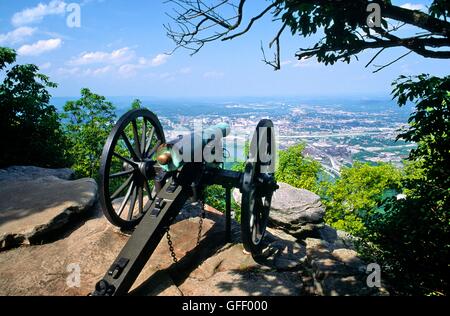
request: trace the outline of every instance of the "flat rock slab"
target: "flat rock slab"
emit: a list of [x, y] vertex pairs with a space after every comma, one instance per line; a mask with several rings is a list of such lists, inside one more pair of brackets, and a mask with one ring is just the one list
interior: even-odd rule
[[297, 296], [301, 294], [302, 280], [299, 274], [294, 272], [281, 274], [277, 272], [271, 271], [262, 273], [253, 271], [226, 271], [216, 273], [213, 278], [203, 281], [191, 279], [179, 287], [185, 296], [283, 296], [288, 295], [293, 296]]
[[213, 256], [204, 261], [197, 269], [192, 272], [189, 276], [179, 287], [184, 296], [261, 296], [300, 295], [301, 293], [303, 284], [301, 274], [297, 272], [279, 272], [266, 265], [261, 265], [254, 260], [251, 255], [244, 253], [242, 244], [234, 244], [226, 247]]
[[[0, 253], [0, 295], [80, 295], [85, 296], [93, 291], [96, 283], [102, 278], [128, 240], [129, 235], [122, 233], [105, 219], [100, 210], [96, 209], [92, 218], [88, 220], [77, 229], [64, 238], [48, 244], [17, 248]], [[174, 265], [168, 247], [166, 238], [164, 237], [132, 287], [132, 294], [145, 295], [182, 295], [167, 271]], [[171, 226], [171, 233], [176, 255], [181, 263], [185, 263], [182, 257], [193, 250], [196, 246], [199, 217], [181, 221]], [[207, 217], [203, 222], [202, 236], [206, 236], [216, 223]], [[201, 256], [194, 255], [189, 257], [189, 265], [197, 266]], [[223, 241], [223, 226], [220, 236]], [[212, 243], [211, 238], [205, 242]]]
[[92, 179], [85, 178], [73, 181], [65, 180], [51, 176], [33, 180], [1, 181], [0, 186], [0, 251], [22, 244], [32, 244], [39, 243], [54, 232], [69, 224], [74, 215], [78, 215], [92, 208], [97, 199], [97, 183]]
[[314, 281], [314, 294], [318, 295], [333, 296], [381, 296], [390, 295], [384, 286], [380, 287], [370, 287], [367, 283], [366, 264], [358, 256], [357, 252], [351, 249], [343, 248], [337, 248], [340, 244], [333, 244], [321, 239], [309, 238], [305, 240], [307, 255], [307, 259]]
[[74, 171], [70, 169], [66, 168], [56, 169], [51, 169], [32, 166], [12, 166], [4, 169], [0, 169], [0, 182], [5, 181], [22, 181], [35, 180], [40, 178], [49, 177], [56, 177], [65, 180], [70, 180], [74, 178]]

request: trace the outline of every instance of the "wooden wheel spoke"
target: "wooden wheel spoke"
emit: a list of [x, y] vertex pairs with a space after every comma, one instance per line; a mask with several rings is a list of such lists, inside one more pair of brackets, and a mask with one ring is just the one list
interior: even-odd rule
[[149, 157], [150, 155], [148, 153], [149, 149], [151, 145], [155, 130], [155, 129], [152, 125], [152, 129], [151, 129], [149, 138], [144, 151], [144, 155], [145, 157]]
[[122, 131], [121, 136], [125, 143], [127, 148], [131, 155], [134, 160], [139, 160], [139, 158], [140, 154], [136, 153], [135, 149], [134, 148], [131, 144], [128, 138], [125, 134], [124, 131]]
[[127, 219], [128, 221], [132, 220], [132, 217], [134, 212], [134, 208], [136, 203], [137, 193], [138, 188], [139, 187], [135, 186], [132, 191], [131, 195], [131, 199], [128, 214]]
[[124, 229], [131, 229], [135, 227], [150, 208], [156, 198], [155, 189], [152, 178], [146, 179], [146, 173], [150, 174], [159, 171], [156, 159], [151, 159], [151, 157], [165, 140], [164, 133], [160, 122], [155, 114], [145, 109], [133, 109], [124, 114], [116, 123], [104, 145], [100, 165], [100, 181], [99, 185], [100, 203], [106, 217], [111, 223]]
[[150, 188], [149, 184], [148, 183], [146, 179], [144, 182], [145, 191], [146, 189], [149, 199], [149, 200], [153, 200], [152, 191]]
[[148, 154], [148, 157], [150, 157], [156, 152], [158, 148], [161, 144], [161, 142], [162, 141], [158, 140], [155, 145]]
[[118, 196], [131, 182], [133, 178], [133, 177], [131, 174], [126, 181], [111, 195], [110, 199], [113, 200], [118, 197]]
[[131, 184], [127, 192], [117, 213], [119, 217], [120, 217], [129, 199], [131, 194], [134, 189], [134, 182], [131, 182]]
[[137, 164], [133, 161], [127, 158], [126, 158], [119, 154], [115, 152], [113, 152], [113, 155], [118, 158], [125, 162], [126, 162], [134, 168], [137, 168]]
[[138, 189], [138, 208], [139, 214], [143, 214], [143, 189], [144, 188], [140, 187]]
[[132, 125], [133, 134], [134, 142], [134, 147], [133, 147], [139, 159], [142, 159], [142, 155], [141, 155], [139, 135], [138, 133], [136, 120], [133, 120], [131, 121]]
[[259, 230], [259, 221], [256, 214], [254, 214], [254, 221], [252, 229], [253, 230], [252, 234], [254, 241], [257, 241]]
[[118, 172], [110, 175], [109, 178], [115, 178], [124, 176], [132, 174], [135, 171], [133, 170], [126, 170], [124, 171]]
[[145, 157], [146, 140], [147, 126], [147, 121], [144, 117], [143, 119], [142, 132], [142, 136], [140, 144], [141, 146], [141, 152], [143, 157]]

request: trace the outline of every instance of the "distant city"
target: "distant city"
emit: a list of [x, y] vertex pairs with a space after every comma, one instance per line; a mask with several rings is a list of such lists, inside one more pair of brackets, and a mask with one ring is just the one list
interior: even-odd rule
[[[171, 139], [192, 129], [195, 121], [206, 127], [222, 122], [230, 124], [232, 132], [226, 140], [227, 150], [232, 157], [242, 160], [245, 141], [253, 132], [259, 120], [265, 118], [270, 118], [277, 128], [279, 149], [284, 149], [301, 142], [306, 143], [305, 155], [320, 162], [328, 174], [334, 177], [340, 175], [340, 171], [343, 166], [349, 166], [356, 161], [373, 163], [382, 162], [390, 162], [399, 167], [415, 145], [395, 140], [400, 130], [405, 127], [412, 107], [400, 108], [391, 99], [369, 99], [365, 97], [308, 99], [295, 98], [282, 100], [257, 98], [240, 98], [236, 101], [232, 100], [217, 100], [211, 99], [167, 100], [145, 98], [140, 98], [146, 107], [157, 114], [163, 126], [167, 139]], [[118, 117], [128, 109], [133, 99], [122, 97], [107, 98], [116, 105]], [[60, 110], [66, 101], [77, 98], [54, 98], [53, 102]]]

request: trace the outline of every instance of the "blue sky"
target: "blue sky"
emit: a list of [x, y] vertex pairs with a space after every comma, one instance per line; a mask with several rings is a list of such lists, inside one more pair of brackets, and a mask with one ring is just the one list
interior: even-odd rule
[[[67, 15], [66, 8], [71, 0], [48, 0], [34, 1], [1, 0], [0, 5], [0, 45], [14, 48], [19, 52], [18, 63], [35, 63], [60, 86], [51, 92], [55, 96], [77, 96], [82, 87], [88, 87], [97, 93], [109, 96], [150, 96], [163, 97], [234, 96], [304, 96], [349, 95], [385, 96], [389, 94], [391, 81], [401, 74], [416, 74], [424, 72], [436, 75], [448, 75], [450, 60], [431, 60], [412, 54], [390, 67], [376, 74], [363, 66], [373, 57], [374, 51], [362, 54], [359, 61], [348, 65], [344, 63], [326, 67], [311, 60], [299, 62], [295, 60], [294, 55], [298, 48], [310, 46], [314, 40], [286, 34], [282, 39], [282, 69], [276, 72], [262, 62], [260, 47], [261, 39], [266, 46], [273, 37], [278, 25], [268, 19], [256, 24], [253, 30], [245, 36], [226, 42], [215, 42], [206, 46], [197, 54], [191, 57], [187, 50], [179, 50], [169, 56], [164, 54], [174, 49], [174, 44], [166, 35], [163, 25], [171, 20], [164, 14], [174, 7], [159, 0], [73, 0], [81, 5], [81, 28], [69, 28], [66, 23]], [[382, 54], [377, 61], [381, 65], [407, 52], [400, 48], [390, 50]], [[432, 1], [393, 1], [397, 4], [423, 8]], [[263, 6], [265, 2], [258, 0], [249, 0], [247, 11], [249, 15]]]

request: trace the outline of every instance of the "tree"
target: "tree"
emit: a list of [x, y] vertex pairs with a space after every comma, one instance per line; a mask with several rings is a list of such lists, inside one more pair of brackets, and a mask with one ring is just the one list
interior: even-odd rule
[[327, 209], [325, 221], [337, 229], [343, 230], [359, 237], [365, 237], [366, 231], [365, 223], [381, 206], [386, 194], [390, 194], [396, 196], [401, 191], [401, 182], [402, 174], [400, 170], [389, 164], [371, 165], [367, 163], [356, 162], [352, 167], [346, 167], [341, 170], [341, 177], [334, 182], [326, 184], [324, 200]]
[[[332, 64], [339, 60], [348, 62], [362, 52], [369, 49], [379, 49], [367, 66], [386, 49], [396, 47], [404, 47], [409, 51], [394, 61], [412, 52], [428, 58], [450, 58], [450, 23], [446, 20], [450, 15], [450, 3], [445, 0], [434, 0], [428, 9], [428, 13], [404, 8], [394, 5], [388, 0], [355, 0], [351, 1], [329, 0], [271, 0], [265, 2], [265, 7], [257, 14], [246, 20], [244, 16], [247, 0], [232, 1], [234, 0], [211, 1], [195, 0], [170, 0], [176, 7], [175, 14], [171, 16], [177, 28], [167, 23], [166, 27], [168, 36], [175, 42], [176, 48], [183, 47], [195, 54], [207, 43], [219, 40], [226, 41], [243, 35], [250, 31], [254, 24], [269, 14], [280, 26], [270, 43], [268, 48], [275, 47], [275, 56], [273, 61], [268, 61], [265, 56], [263, 47], [264, 61], [278, 70], [281, 66], [280, 59], [280, 38], [283, 33], [289, 31], [293, 35], [306, 37], [316, 34], [325, 34], [312, 47], [300, 48], [295, 55], [299, 60], [314, 57], [321, 63]], [[370, 19], [372, 15], [376, 16], [378, 8], [381, 17], [380, 24], [376, 25], [376, 19]], [[417, 28], [423, 31], [417, 33]]]
[[105, 97], [92, 93], [89, 89], [85, 88], [81, 90], [81, 98], [76, 101], [69, 101], [65, 104], [63, 117], [67, 121], [66, 126], [66, 131], [70, 140], [71, 147], [69, 151], [72, 157], [74, 163], [72, 167], [78, 176], [98, 178], [99, 163], [104, 144], [115, 121], [115, 106], [110, 102], [106, 101]]
[[[15, 65], [6, 72], [4, 79], [0, 86], [0, 149], [0, 166], [6, 166], [14, 164], [27, 165], [35, 165], [45, 167], [61, 167], [66, 165], [66, 140], [62, 130], [58, 115], [55, 107], [49, 104], [50, 100], [49, 88], [54, 88], [58, 86], [46, 76], [38, 72], [38, 66], [31, 64]], [[0, 47], [0, 71], [5, 70], [7, 66], [13, 64], [16, 59], [16, 52], [12, 49]]]
[[321, 166], [320, 163], [314, 160], [304, 157], [303, 152], [306, 145], [302, 143], [288, 148], [284, 151], [280, 151], [279, 156], [279, 163], [275, 175], [277, 181], [287, 183], [298, 188], [303, 188], [317, 193], [319, 190], [319, 174], [321, 170]]
[[[411, 53], [417, 54], [426, 58], [450, 59], [450, 2], [446, 0], [434, 0], [425, 12], [400, 7], [387, 0], [357, 0], [351, 1], [329, 0], [267, 0], [260, 12], [246, 19], [244, 15], [247, 0], [224, 0], [215, 2], [199, 0], [171, 0], [177, 7], [173, 16], [177, 29], [170, 24], [166, 25], [168, 35], [175, 43], [175, 49], [186, 48], [195, 54], [207, 43], [219, 40], [226, 41], [243, 35], [250, 31], [255, 23], [270, 15], [280, 27], [268, 45], [276, 50], [274, 60], [267, 60], [262, 46], [264, 61], [276, 70], [280, 69], [281, 34], [288, 31], [294, 36], [310, 37], [315, 34], [324, 36], [310, 47], [300, 48], [295, 55], [298, 59], [316, 58], [319, 63], [332, 64], [338, 61], [350, 62], [366, 50], [378, 49], [366, 66], [371, 65], [387, 48], [402, 47], [408, 51], [382, 66], [377, 66], [375, 72], [383, 69]], [[421, 75], [414, 78], [401, 77], [394, 84], [394, 96], [401, 107], [408, 101], [416, 103], [416, 110], [409, 119], [410, 128], [399, 135], [401, 139], [417, 143], [417, 149], [411, 152], [407, 174], [401, 182], [407, 199], [391, 198], [383, 207], [361, 222], [367, 234], [365, 238], [378, 255], [375, 259], [392, 272], [397, 284], [408, 282], [407, 293], [437, 293], [444, 294], [448, 293], [449, 223], [449, 131], [449, 77], [440, 78]], [[376, 16], [380, 13], [379, 26]]]
[[131, 108], [132, 109], [136, 109], [143, 108], [142, 101], [139, 99], [135, 99], [132, 101]]
[[449, 240], [450, 232], [450, 169], [450, 76], [442, 78], [421, 75], [416, 77], [401, 77], [394, 85], [394, 94], [400, 106], [404, 106], [407, 100], [417, 100], [416, 109], [411, 115], [409, 121], [409, 128], [399, 135], [400, 139], [417, 144], [417, 148], [410, 153], [406, 176], [401, 183], [406, 194], [405, 199], [390, 199], [386, 204], [383, 211], [372, 217], [367, 225], [371, 234], [369, 239], [378, 249], [378, 256], [382, 261], [385, 268], [404, 292], [419, 294], [448, 294], [448, 262], [450, 246]]

